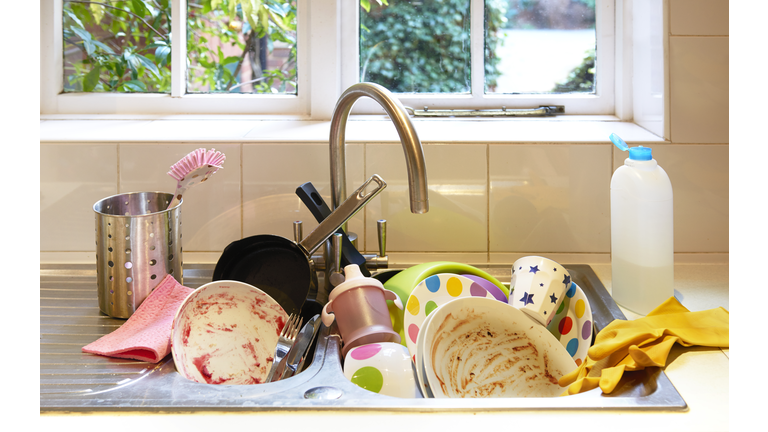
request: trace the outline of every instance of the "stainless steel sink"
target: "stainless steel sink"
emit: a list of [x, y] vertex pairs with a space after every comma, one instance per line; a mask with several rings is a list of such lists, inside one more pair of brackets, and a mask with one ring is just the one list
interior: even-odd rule
[[[95, 265], [43, 265], [41, 269], [40, 312], [40, 412], [92, 412], [121, 410], [139, 412], [242, 411], [273, 411], [287, 408], [302, 410], [370, 410], [410, 412], [527, 410], [532, 409], [618, 409], [679, 411], [688, 409], [685, 402], [661, 369], [655, 368], [626, 373], [614, 394], [605, 395], [598, 389], [572, 396], [552, 398], [450, 399], [402, 399], [375, 394], [351, 384], [343, 375], [340, 351], [340, 339], [330, 328], [322, 327], [311, 365], [303, 372], [291, 378], [274, 383], [255, 385], [221, 386], [191, 382], [177, 373], [170, 354], [158, 364], [109, 358], [80, 352], [83, 346], [118, 328], [125, 321], [108, 317], [100, 313], [97, 302]], [[588, 265], [566, 265], [574, 280], [585, 292], [592, 308], [595, 330], [599, 331], [613, 320], [626, 318]], [[213, 266], [184, 266], [184, 286], [195, 288], [211, 280]], [[508, 265], [478, 266], [505, 283], [509, 282]]]

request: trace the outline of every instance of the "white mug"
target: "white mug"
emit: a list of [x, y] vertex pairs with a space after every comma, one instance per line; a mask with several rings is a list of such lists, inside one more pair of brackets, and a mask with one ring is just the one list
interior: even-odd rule
[[545, 326], [549, 324], [571, 283], [570, 275], [562, 265], [550, 259], [538, 256], [528, 256], [519, 259], [513, 264], [510, 286], [510, 295], [508, 299], [509, 304], [525, 313], [539, 323]]

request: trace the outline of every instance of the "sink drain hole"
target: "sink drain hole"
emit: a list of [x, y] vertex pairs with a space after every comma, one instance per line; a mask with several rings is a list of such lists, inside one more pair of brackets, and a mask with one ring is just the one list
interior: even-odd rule
[[327, 400], [338, 399], [344, 394], [341, 390], [337, 388], [329, 386], [320, 386], [307, 390], [304, 394], [304, 399], [314, 399]]

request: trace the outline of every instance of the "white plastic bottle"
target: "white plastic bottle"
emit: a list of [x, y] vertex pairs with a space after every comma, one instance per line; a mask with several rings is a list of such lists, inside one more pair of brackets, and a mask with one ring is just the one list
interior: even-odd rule
[[630, 148], [617, 135], [612, 134], [610, 138], [618, 148], [624, 151], [629, 150], [629, 158], [614, 173], [611, 182], [610, 206], [611, 210], [611, 239], [612, 295], [617, 304], [639, 314], [646, 315], [674, 294], [673, 197], [672, 185], [666, 173], [652, 157], [652, 149], [641, 146]]

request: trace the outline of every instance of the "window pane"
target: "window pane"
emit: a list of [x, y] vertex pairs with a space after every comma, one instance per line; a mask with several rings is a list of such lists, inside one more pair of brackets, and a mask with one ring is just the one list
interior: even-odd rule
[[65, 0], [63, 6], [63, 28], [64, 92], [145, 92], [168, 93], [170, 89], [170, 28], [171, 0], [142, 1], [82, 2]]
[[[595, 93], [595, 66], [596, 44], [595, 21], [595, 0], [486, 0], [486, 72], [485, 87], [487, 93]], [[488, 70], [498, 70], [497, 74], [489, 74]]]
[[296, 94], [296, 81], [297, 77], [296, 62], [297, 47], [296, 36], [296, 1], [266, 0], [259, 2], [248, 0], [188, 0], [187, 52], [189, 67], [187, 74], [187, 92], [192, 93], [206, 93], [221, 92], [275, 94]]
[[360, 80], [381, 84], [392, 92], [405, 93], [469, 93], [471, 88], [470, 61], [470, 0], [421, 1], [401, 0], [361, 1], [360, 22]]

